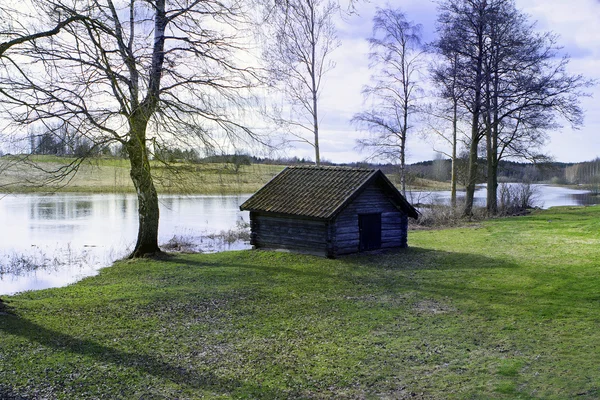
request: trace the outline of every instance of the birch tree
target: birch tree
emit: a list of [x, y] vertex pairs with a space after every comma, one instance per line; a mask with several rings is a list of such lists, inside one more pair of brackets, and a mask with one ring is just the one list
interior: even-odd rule
[[358, 145], [360, 149], [370, 152], [370, 157], [398, 163], [400, 168], [401, 191], [404, 195], [406, 191], [406, 143], [408, 133], [412, 127], [412, 120], [416, 113], [419, 87], [417, 73], [422, 66], [421, 59], [421, 26], [408, 21], [404, 13], [399, 9], [377, 9], [373, 22], [373, 36], [369, 38], [371, 67], [374, 71], [372, 78], [373, 84], [365, 87], [363, 91], [364, 96], [372, 105], [371, 109], [356, 114], [351, 121], [359, 128], [367, 130], [371, 135], [358, 141]]
[[282, 93], [282, 107], [275, 110], [274, 121], [296, 141], [309, 145], [314, 149], [316, 165], [320, 165], [319, 131], [320, 127], [319, 102], [324, 86], [324, 76], [336, 66], [331, 59], [331, 54], [340, 44], [336, 34], [333, 18], [339, 11], [339, 3], [327, 0], [289, 0], [277, 3], [268, 9], [269, 14], [266, 37], [267, 37], [263, 57], [270, 73], [271, 85], [275, 92]]
[[[426, 122], [427, 130], [433, 133], [449, 147], [449, 151], [433, 149], [451, 159], [451, 207], [456, 207], [457, 201], [458, 161], [459, 157], [458, 146], [462, 132], [459, 126], [465, 115], [464, 109], [460, 106], [465, 92], [459, 81], [459, 60], [457, 54], [451, 54], [446, 58], [442, 58], [441, 62], [432, 64], [430, 70], [431, 80], [437, 90], [435, 104], [431, 104], [425, 108]], [[446, 129], [450, 125], [450, 130]]]

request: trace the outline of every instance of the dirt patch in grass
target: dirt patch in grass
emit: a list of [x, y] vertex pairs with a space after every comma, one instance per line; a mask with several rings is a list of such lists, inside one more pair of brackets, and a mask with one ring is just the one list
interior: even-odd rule
[[457, 311], [455, 308], [438, 300], [428, 299], [418, 301], [414, 306], [413, 310], [420, 314], [431, 314], [433, 315], [444, 314]]

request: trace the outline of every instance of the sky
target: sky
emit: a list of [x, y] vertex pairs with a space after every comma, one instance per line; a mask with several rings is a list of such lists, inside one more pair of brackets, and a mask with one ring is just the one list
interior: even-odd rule
[[[365, 109], [361, 89], [368, 84], [371, 73], [368, 67], [368, 45], [366, 39], [371, 33], [373, 16], [377, 7], [384, 8], [389, 2], [374, 0], [367, 2], [363, 1], [357, 4], [356, 14], [338, 21], [337, 26], [341, 45], [332, 55], [337, 67], [326, 76], [320, 103], [321, 120], [320, 128], [321, 158], [338, 163], [363, 161], [369, 154], [356, 151], [356, 139], [365, 136], [367, 132], [358, 132], [349, 122], [354, 114]], [[573, 74], [582, 74], [587, 78], [600, 80], [600, 0], [516, 0], [517, 8], [529, 15], [532, 22], [536, 21], [539, 31], [551, 31], [559, 35], [558, 43], [571, 58], [568, 70]], [[584, 126], [575, 131], [566, 123], [563, 128], [549, 133], [550, 139], [545, 148], [546, 154], [561, 162], [574, 162], [590, 160], [600, 156], [600, 108], [597, 104], [600, 100], [600, 84], [589, 90], [591, 97], [582, 98], [581, 104], [585, 112]], [[435, 37], [436, 4], [428, 0], [397, 0], [390, 4], [403, 10], [409, 20], [423, 25], [423, 40], [430, 43]], [[436, 158], [432, 140], [423, 138], [414, 130], [409, 136], [407, 147], [407, 162], [412, 163]], [[314, 149], [297, 145], [288, 151], [288, 155], [314, 159]]]

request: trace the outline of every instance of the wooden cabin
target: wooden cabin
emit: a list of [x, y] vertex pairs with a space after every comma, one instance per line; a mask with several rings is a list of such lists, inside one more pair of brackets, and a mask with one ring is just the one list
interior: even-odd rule
[[251, 244], [256, 248], [282, 249], [325, 256], [333, 258], [340, 255], [382, 249], [407, 247], [408, 216], [417, 220], [418, 213], [399, 192], [380, 170], [343, 167], [298, 166], [286, 168], [239, 207], [250, 212]]

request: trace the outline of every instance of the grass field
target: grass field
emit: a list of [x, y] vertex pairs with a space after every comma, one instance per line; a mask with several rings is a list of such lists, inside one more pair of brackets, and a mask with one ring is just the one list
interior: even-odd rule
[[[135, 193], [129, 174], [130, 165], [128, 160], [111, 158], [98, 158], [84, 161], [80, 166], [78, 172], [67, 179], [57, 182], [45, 182], [50, 176], [29, 163], [4, 160], [5, 166], [0, 165], [0, 190], [11, 192], [38, 192], [59, 191], [63, 192], [126, 193]], [[278, 165], [266, 165], [258, 164], [247, 166], [240, 166], [236, 172], [234, 164], [212, 163], [191, 164], [177, 163], [168, 167], [158, 162], [152, 162], [156, 186], [159, 193], [167, 194], [176, 193], [226, 194], [251, 193], [257, 190], [286, 166]], [[47, 156], [37, 156], [32, 158], [35, 163], [46, 170], [54, 170], [69, 163], [72, 159]]]
[[203, 255], [177, 255], [161, 261], [141, 260], [121, 262], [69, 287], [24, 293], [4, 299], [15, 315], [0, 315], [0, 398], [99, 399], [287, 398], [482, 399], [598, 399], [600, 388], [600, 207], [582, 208], [557, 208], [524, 217], [494, 220], [465, 228], [409, 232], [410, 249], [381, 255], [350, 256], [336, 260], [274, 252], [248, 251]]
[[[40, 167], [48, 171], [56, 170], [75, 160], [64, 157], [46, 156], [32, 156], [28, 162], [18, 161], [13, 157], [0, 158], [0, 192], [49, 192], [53, 191], [66, 192], [107, 193], [136, 193], [129, 175], [129, 161], [124, 159], [110, 158], [96, 158], [84, 161], [79, 167], [78, 172], [61, 181], [47, 182], [51, 175], [41, 171]], [[180, 193], [185, 194], [229, 194], [252, 193], [256, 191], [283, 169], [285, 165], [269, 165], [263, 164], [243, 165], [236, 169], [235, 165], [227, 163], [176, 163], [168, 167], [158, 162], [152, 162], [155, 184], [159, 193], [164, 194]], [[410, 187], [411, 190], [449, 190], [449, 183], [416, 178]], [[400, 182], [396, 175], [391, 175], [392, 182]]]

